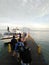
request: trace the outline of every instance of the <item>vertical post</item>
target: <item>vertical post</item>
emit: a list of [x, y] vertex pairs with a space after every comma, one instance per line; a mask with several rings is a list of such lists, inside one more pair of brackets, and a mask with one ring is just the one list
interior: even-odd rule
[[9, 42], [8, 47], [8, 51], [10, 54], [11, 50], [11, 46]]
[[37, 48], [38, 54], [41, 54], [41, 48], [39, 44]]

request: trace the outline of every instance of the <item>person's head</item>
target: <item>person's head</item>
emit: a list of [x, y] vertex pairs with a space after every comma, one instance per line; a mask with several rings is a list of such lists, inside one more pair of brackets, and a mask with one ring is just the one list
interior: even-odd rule
[[20, 39], [19, 37], [18, 42], [21, 42], [21, 38]]
[[14, 34], [13, 37], [14, 38], [15, 38]]

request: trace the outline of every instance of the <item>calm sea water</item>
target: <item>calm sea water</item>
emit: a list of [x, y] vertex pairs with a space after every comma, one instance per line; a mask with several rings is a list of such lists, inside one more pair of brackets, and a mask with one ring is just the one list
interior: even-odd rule
[[49, 31], [41, 31], [37, 30], [39, 31], [35, 30], [37, 31], [30, 31], [30, 33], [32, 37], [32, 39], [33, 37], [37, 44], [39, 44], [41, 46], [41, 50], [46, 61], [46, 63], [47, 61], [49, 65]]
[[[33, 37], [37, 44], [40, 44], [41, 48], [42, 51], [45, 59], [49, 64], [49, 31], [41, 31], [37, 30], [39, 31], [35, 30], [37, 31], [30, 31], [30, 34], [32, 37], [32, 39]], [[0, 53], [2, 49], [3, 49], [4, 43], [5, 42], [0, 41]], [[0, 37], [1, 39], [1, 35], [0, 33]], [[0, 30], [0, 32], [1, 32], [1, 31]], [[3, 31], [2, 30], [2, 32], [3, 32]]]

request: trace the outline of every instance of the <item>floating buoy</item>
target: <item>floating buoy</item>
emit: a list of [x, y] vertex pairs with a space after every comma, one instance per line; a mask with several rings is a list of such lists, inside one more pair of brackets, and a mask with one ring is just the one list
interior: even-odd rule
[[11, 46], [12, 45], [8, 44], [8, 51], [10, 54], [11, 50]]

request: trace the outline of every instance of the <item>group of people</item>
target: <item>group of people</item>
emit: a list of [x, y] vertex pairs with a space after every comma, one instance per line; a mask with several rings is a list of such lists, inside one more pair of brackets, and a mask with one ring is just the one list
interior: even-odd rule
[[12, 55], [15, 56], [16, 55], [17, 56], [17, 60], [18, 62], [21, 61], [21, 65], [30, 65], [32, 59], [31, 56], [31, 51], [30, 46], [29, 48], [26, 42], [25, 37], [21, 37], [21, 34], [18, 40], [18, 42], [15, 38], [15, 37], [14, 35], [12, 41], [11, 39], [11, 43], [12, 53], [13, 51]]

